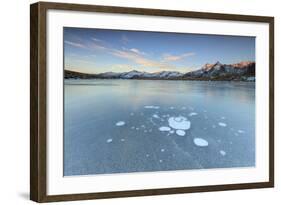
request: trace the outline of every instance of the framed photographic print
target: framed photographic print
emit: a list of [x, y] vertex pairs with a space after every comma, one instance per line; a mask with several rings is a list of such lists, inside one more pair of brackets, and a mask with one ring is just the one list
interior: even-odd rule
[[30, 33], [31, 91], [30, 185], [31, 201], [44, 202], [184, 193], [274, 187], [274, 21], [273, 17], [132, 8], [39, 2], [31, 5]]

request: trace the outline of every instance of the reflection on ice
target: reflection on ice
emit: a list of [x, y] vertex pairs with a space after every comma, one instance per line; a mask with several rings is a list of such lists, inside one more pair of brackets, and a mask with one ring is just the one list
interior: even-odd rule
[[144, 106], [144, 108], [149, 109], [159, 109], [159, 106], [147, 105], [148, 106]]

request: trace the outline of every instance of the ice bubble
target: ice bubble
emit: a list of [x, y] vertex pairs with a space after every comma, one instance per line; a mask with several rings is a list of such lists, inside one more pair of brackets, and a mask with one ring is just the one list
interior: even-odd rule
[[194, 138], [194, 140], [193, 141], [196, 146], [204, 147], [208, 146], [208, 141], [205, 140], [201, 138]]
[[216, 126], [214, 125], [212, 125], [212, 128], [216, 128]]
[[110, 137], [110, 139], [106, 139], [108, 140], [105, 142], [110, 143], [113, 141]]
[[185, 108], [183, 105], [182, 110], [186, 110], [186, 106]]
[[124, 121], [120, 121], [116, 123], [116, 126], [121, 126], [125, 125], [125, 122]]
[[130, 113], [131, 116], [135, 115], [133, 114], [135, 113]]
[[157, 119], [161, 118], [156, 114], [154, 114], [153, 117]]
[[173, 134], [174, 132], [174, 130], [169, 131], [170, 134]]
[[122, 138], [121, 141], [124, 142], [126, 140]]
[[226, 123], [220, 122], [217, 124], [222, 127], [226, 127], [228, 125]]
[[241, 134], [246, 132], [242, 130], [238, 130], [238, 133], [242, 133]]
[[190, 129], [191, 124], [190, 121], [187, 120], [187, 118], [180, 116], [178, 117], [170, 117], [168, 120], [170, 128], [171, 127], [175, 129], [186, 130]]
[[160, 107], [159, 106], [147, 105], [148, 106], [144, 106], [144, 108], [149, 109], [159, 109]]
[[223, 116], [220, 118], [223, 120], [226, 118]]
[[170, 109], [174, 109], [173, 105], [172, 107], [171, 105]]
[[164, 152], [165, 150], [166, 149], [161, 149], [161, 152]]
[[139, 130], [139, 128], [137, 127], [134, 129]]
[[195, 112], [192, 112], [188, 115], [190, 116], [194, 116], [199, 115]]
[[183, 130], [176, 130], [176, 134], [180, 136], [184, 136], [185, 135], [185, 131]]
[[161, 131], [170, 131], [172, 129], [169, 127], [163, 126], [158, 129]]
[[162, 163], [164, 161], [160, 159], [159, 162]]
[[220, 150], [220, 154], [223, 156], [227, 155], [225, 154], [227, 153], [223, 150]]
[[145, 128], [145, 125], [141, 125], [142, 128]]
[[147, 154], [146, 153], [146, 157], [149, 157], [151, 155]]

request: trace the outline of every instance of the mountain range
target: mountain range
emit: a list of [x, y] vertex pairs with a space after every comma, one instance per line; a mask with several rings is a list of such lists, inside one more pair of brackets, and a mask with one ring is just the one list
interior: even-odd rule
[[142, 79], [165, 80], [214, 80], [220, 81], [218, 80], [239, 81], [255, 81], [255, 62], [249, 61], [238, 62], [240, 63], [230, 64], [222, 64], [219, 62], [212, 64], [206, 64], [201, 68], [197, 70], [185, 73], [181, 73], [176, 71], [164, 71], [151, 73], [134, 70], [127, 72], [118, 73], [116, 72], [108, 72], [97, 74], [92, 74], [77, 72], [76, 71], [64, 70], [64, 78], [67, 79]]

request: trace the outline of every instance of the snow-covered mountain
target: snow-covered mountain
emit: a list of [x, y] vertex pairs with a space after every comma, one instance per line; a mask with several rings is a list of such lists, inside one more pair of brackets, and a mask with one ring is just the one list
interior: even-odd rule
[[216, 64], [205, 64], [201, 69], [184, 74], [184, 78], [205, 79], [218, 80], [222, 79], [227, 80], [235, 80], [235, 79], [239, 80], [240, 78], [253, 77], [255, 76], [255, 62], [247, 61], [243, 62], [242, 62], [234, 64], [222, 64], [219, 62], [214, 63]]
[[186, 80], [244, 80], [255, 81], [255, 62], [245, 61], [240, 63], [232, 64], [222, 64], [219, 62], [212, 64], [205, 64], [202, 68], [195, 71], [190, 72], [186, 73], [182, 73], [175, 71], [164, 71], [152, 73], [138, 71], [134, 70], [127, 72], [120, 73], [112, 72], [108, 72], [97, 74], [88, 74], [71, 71], [65, 70], [65, 78], [76, 78], [83, 79], [87, 78], [114, 79], [157, 79]]

